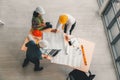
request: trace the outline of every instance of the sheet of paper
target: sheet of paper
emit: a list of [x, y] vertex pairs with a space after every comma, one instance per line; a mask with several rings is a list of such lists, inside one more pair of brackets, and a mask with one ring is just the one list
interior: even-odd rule
[[64, 41], [64, 37], [63, 33], [54, 33], [48, 32], [44, 32], [43, 35], [43, 40], [46, 40], [48, 43], [47, 47], [44, 49], [61, 49], [61, 52], [65, 53], [65, 46]]
[[[52, 58], [51, 62], [54, 63], [63, 65], [67, 65], [67, 66], [81, 70], [85, 72], [88, 72], [91, 62], [92, 58], [93, 52], [95, 45], [93, 42], [85, 40], [86, 39], [77, 38], [73, 38], [72, 42], [71, 40], [72, 44], [74, 43], [75, 44], [71, 46], [75, 47], [77, 48], [68, 47], [68, 44], [66, 48], [67, 51], [65, 52], [69, 52], [67, 54], [61, 53], [60, 53], [56, 56], [53, 58]], [[82, 48], [80, 46], [83, 45], [84, 47], [85, 54], [87, 61], [87, 65], [84, 64], [83, 56], [81, 50], [80, 50], [76, 50], [78, 49], [77, 46], [79, 46], [80, 49]], [[77, 45], [78, 43], [79, 45]]]
[[73, 67], [80, 67], [82, 58], [81, 50], [77, 48], [75, 48], [71, 46], [70, 48], [69, 46], [69, 53], [68, 54], [60, 53], [51, 60], [52, 63], [62, 64], [63, 65], [67, 65]]

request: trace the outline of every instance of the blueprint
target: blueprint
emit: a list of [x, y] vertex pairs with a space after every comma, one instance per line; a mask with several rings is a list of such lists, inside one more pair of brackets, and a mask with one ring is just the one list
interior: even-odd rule
[[73, 67], [80, 67], [81, 62], [82, 58], [81, 50], [73, 47], [71, 46], [69, 46], [69, 53], [68, 54], [60, 53], [50, 61], [53, 63], [54, 63], [66, 65]]
[[59, 49], [63, 52], [65, 52], [65, 48], [64, 37], [63, 33], [54, 33], [48, 32], [44, 32], [43, 35], [43, 40], [47, 41], [48, 43], [46, 48], [44, 49]]

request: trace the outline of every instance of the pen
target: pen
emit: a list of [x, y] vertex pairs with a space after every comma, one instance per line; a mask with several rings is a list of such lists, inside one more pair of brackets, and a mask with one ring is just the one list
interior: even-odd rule
[[83, 56], [84, 64], [87, 65], [87, 60], [85, 54], [84, 48], [82, 44], [81, 47], [81, 48]]

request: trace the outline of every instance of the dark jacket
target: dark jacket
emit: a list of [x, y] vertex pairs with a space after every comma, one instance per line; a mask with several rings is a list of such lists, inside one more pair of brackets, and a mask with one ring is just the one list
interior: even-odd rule
[[39, 48], [34, 42], [35, 41], [30, 40], [32, 41], [29, 41], [28, 44], [27, 42], [25, 46], [27, 47], [26, 56], [27, 58], [31, 59], [35, 58], [42, 59], [41, 55], [42, 53]]

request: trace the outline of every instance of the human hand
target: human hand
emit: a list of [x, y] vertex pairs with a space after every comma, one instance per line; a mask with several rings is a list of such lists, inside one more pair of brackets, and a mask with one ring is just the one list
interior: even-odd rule
[[57, 29], [54, 29], [50, 31], [56, 33], [57, 31]]
[[65, 40], [68, 41], [69, 41], [69, 37], [66, 35], [65, 36]]
[[41, 22], [41, 26], [46, 26], [46, 24], [42, 23]]

